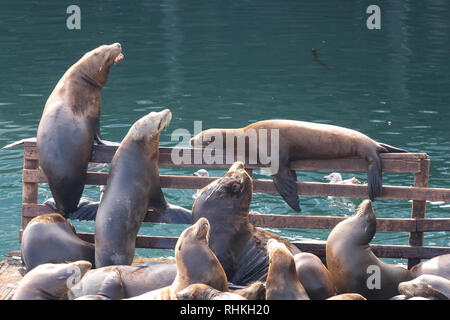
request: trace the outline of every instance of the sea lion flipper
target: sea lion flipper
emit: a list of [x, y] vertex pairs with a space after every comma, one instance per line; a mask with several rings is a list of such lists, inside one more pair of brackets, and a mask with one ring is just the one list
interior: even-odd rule
[[16, 141], [5, 146], [1, 148], [3, 150], [12, 148], [19, 145], [23, 144], [27, 142], [36, 142], [36, 137], [29, 137], [31, 138], [27, 138]]
[[409, 153], [408, 151], [403, 149], [391, 146], [387, 144], [382, 143], [378, 143], [380, 147], [377, 149], [378, 153]]
[[297, 183], [296, 185], [297, 177], [295, 170], [290, 170], [287, 166], [284, 168], [280, 166], [279, 170], [277, 174], [271, 175], [276, 188], [280, 194], [290, 207], [299, 213], [301, 210], [299, 203], [299, 200], [297, 192]]
[[370, 201], [374, 201], [375, 197], [379, 197], [382, 196], [382, 176], [381, 163], [380, 159], [377, 155], [372, 158], [368, 159], [368, 193]]

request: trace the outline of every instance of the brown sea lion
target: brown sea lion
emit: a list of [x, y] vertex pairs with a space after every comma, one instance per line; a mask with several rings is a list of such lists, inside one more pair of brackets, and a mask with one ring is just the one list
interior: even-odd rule
[[297, 275], [299, 280], [305, 289], [311, 300], [324, 300], [334, 295], [335, 291], [333, 282], [330, 274], [327, 268], [323, 264], [320, 258], [311, 253], [306, 252], [302, 252], [295, 255], [294, 258]]
[[180, 291], [176, 294], [177, 300], [248, 300], [237, 293], [227, 292], [220, 291], [210, 286], [205, 284], [201, 284], [197, 283], [198, 284], [193, 284]]
[[420, 263], [412, 267], [411, 271], [414, 277], [417, 277], [423, 274], [430, 274], [440, 276], [450, 281], [450, 254], [444, 254]]
[[435, 298], [441, 300], [450, 300], [450, 281], [442, 277], [430, 274], [424, 274], [412, 280], [403, 282], [398, 285], [398, 292], [403, 295], [408, 299], [414, 297]]
[[166, 109], [160, 112], [152, 112], [135, 122], [123, 140], [112, 160], [107, 184], [97, 212], [95, 226], [95, 238], [96, 256], [95, 260], [97, 268], [110, 265], [131, 265], [134, 256], [136, 236], [147, 212], [148, 208], [165, 204], [164, 197], [160, 185], [158, 168], [159, 146], [158, 147], [160, 133], [170, 122], [172, 115], [170, 110]]
[[341, 294], [330, 297], [325, 300], [368, 300], [362, 296], [363, 295], [352, 293], [347, 293], [345, 294]]
[[[285, 201], [296, 211], [301, 211], [299, 201], [296, 182], [297, 178], [296, 172], [290, 169], [290, 162], [295, 160], [312, 159], [330, 159], [357, 156], [366, 159], [368, 166], [368, 193], [371, 200], [382, 195], [382, 175], [380, 153], [397, 152], [407, 152], [405, 151], [373, 140], [367, 136], [357, 131], [333, 125], [290, 120], [267, 120], [254, 123], [240, 129], [211, 129], [203, 131], [189, 141], [192, 147], [215, 148], [231, 153], [231, 149], [227, 151], [228, 145], [233, 146], [233, 151], [235, 155], [239, 150], [237, 141], [245, 140], [245, 154], [239, 155], [246, 158], [246, 163], [249, 163], [249, 159], [256, 159], [259, 164], [267, 165], [261, 162], [261, 145], [266, 150], [272, 150], [272, 134], [279, 139], [273, 142], [278, 145], [278, 156], [278, 165], [274, 165], [273, 157], [277, 155], [272, 154], [271, 175], [276, 188]], [[226, 140], [234, 138], [234, 143]], [[266, 141], [262, 140], [263, 136]]]
[[118, 42], [111, 45], [103, 45], [87, 53], [77, 62], [68, 69], [59, 81], [46, 102], [37, 132], [37, 150], [39, 157], [39, 163], [47, 178], [49, 186], [59, 211], [64, 217], [69, 218], [71, 213], [76, 210], [84, 188], [88, 163], [91, 156], [94, 139], [100, 144], [104, 144], [100, 135], [100, 122], [101, 90], [108, 80], [109, 71], [111, 66], [123, 59], [122, 48]]
[[238, 294], [242, 296], [248, 300], [265, 300], [266, 291], [265, 286], [265, 284], [260, 281], [257, 281], [250, 284], [246, 287], [239, 289], [230, 290], [230, 292]]
[[62, 300], [67, 299], [67, 293], [71, 286], [75, 285], [91, 267], [91, 263], [87, 261], [76, 261], [76, 262], [57, 264], [46, 263], [38, 266], [26, 274], [19, 283], [12, 300]]
[[239, 285], [247, 285], [255, 281], [265, 281], [269, 266], [269, 255], [267, 249], [267, 241], [273, 238], [284, 243], [293, 254], [301, 252], [297, 247], [286, 240], [270, 232], [254, 227], [249, 220], [249, 209], [252, 198], [253, 188], [252, 180], [244, 168], [243, 163], [238, 161], [232, 165], [229, 170], [222, 178], [218, 179], [201, 189], [192, 209], [192, 223], [203, 217], [207, 218], [211, 226], [210, 246], [222, 265], [230, 282]]
[[102, 295], [119, 299], [129, 298], [168, 286], [173, 283], [177, 273], [176, 263], [156, 262], [153, 261], [131, 266], [126, 265], [110, 266], [89, 270], [79, 283], [74, 286], [69, 290], [68, 295], [69, 299], [75, 299], [83, 296], [92, 295]]
[[364, 200], [359, 206], [357, 214], [343, 221], [336, 225], [329, 235], [326, 244], [326, 264], [335, 285], [338, 293], [358, 293], [368, 299], [388, 299], [394, 296], [398, 295], [398, 284], [405, 281], [411, 280], [413, 277], [410, 271], [402, 267], [388, 264], [383, 262], [374, 255], [370, 248], [370, 243], [376, 232], [376, 218], [370, 200]]
[[177, 241], [175, 249], [175, 255], [177, 270], [177, 274], [173, 283], [169, 286], [131, 298], [130, 300], [175, 300], [178, 292], [193, 284], [205, 284], [217, 290], [225, 292], [229, 291], [228, 283], [226, 275], [219, 261], [209, 246], [210, 228], [210, 224], [206, 218], [200, 218], [197, 222], [183, 231]]
[[23, 232], [21, 246], [21, 251], [22, 259], [28, 272], [40, 264], [49, 263], [57, 263], [72, 262], [80, 260], [86, 260], [94, 265], [95, 257], [95, 249], [94, 244], [85, 241], [79, 238], [72, 224], [67, 221], [63, 216], [57, 213], [51, 213], [42, 215], [34, 218], [30, 221]]
[[284, 244], [274, 239], [270, 239], [267, 244], [269, 253], [270, 263], [266, 283], [266, 300], [310, 300], [310, 299], [305, 289], [299, 280], [297, 275], [294, 257]]

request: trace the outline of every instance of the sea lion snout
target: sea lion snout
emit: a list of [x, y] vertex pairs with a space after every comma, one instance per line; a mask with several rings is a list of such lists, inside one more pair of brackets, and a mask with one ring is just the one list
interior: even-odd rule
[[208, 243], [209, 238], [209, 234], [210, 226], [209, 221], [205, 218], [200, 218], [195, 225], [196, 227], [196, 235], [198, 239], [205, 239]]
[[158, 133], [166, 127], [170, 123], [172, 116], [171, 112], [168, 108], [164, 110], [159, 112], [151, 112], [137, 121], [131, 128], [130, 131], [134, 139], [138, 140], [147, 137], [151, 137], [155, 134]]

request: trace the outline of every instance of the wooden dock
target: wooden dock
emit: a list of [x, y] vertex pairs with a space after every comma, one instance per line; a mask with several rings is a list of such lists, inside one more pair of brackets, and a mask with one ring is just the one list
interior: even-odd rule
[[[450, 231], [450, 218], [426, 218], [426, 201], [435, 201], [450, 202], [450, 188], [428, 188], [430, 161], [427, 154], [420, 153], [381, 154], [383, 175], [391, 173], [408, 173], [413, 176], [414, 186], [383, 186], [383, 195], [378, 201], [385, 199], [412, 200], [410, 218], [377, 218], [377, 231], [406, 232], [410, 234], [408, 245], [390, 245], [386, 244], [370, 245], [373, 251], [379, 258], [400, 258], [408, 260], [408, 268], [423, 260], [439, 255], [450, 253], [450, 247], [423, 246], [423, 236], [425, 232]], [[39, 215], [52, 212], [47, 206], [38, 203], [38, 184], [47, 182], [45, 175], [39, 167], [39, 161], [35, 142], [25, 142], [24, 147], [22, 214], [22, 227], [19, 233], [19, 242], [23, 230], [31, 219]], [[250, 214], [250, 221], [255, 225], [261, 227], [311, 229], [330, 229], [346, 218], [331, 216], [312, 216], [262, 213], [264, 214]], [[199, 149], [178, 149], [160, 147], [159, 166], [215, 168], [230, 168], [227, 155], [217, 155], [213, 152], [209, 156], [223, 159], [213, 164]], [[300, 171], [355, 172], [367, 172], [367, 163], [365, 159], [353, 157], [354, 158], [326, 160], [305, 160], [291, 162], [291, 169]], [[299, 195], [309, 195], [358, 198], [364, 199], [368, 197], [367, 185], [345, 185], [311, 182], [297, 182], [297, 190]], [[161, 175], [161, 188], [200, 189], [218, 178], [174, 175]], [[174, 249], [177, 237], [142, 235], [136, 238], [136, 248]], [[102, 146], [94, 145], [91, 162], [96, 163], [110, 163], [117, 149], [115, 146]], [[300, 250], [313, 253], [321, 257], [325, 256], [325, 241], [303, 242], [293, 242]], [[253, 179], [254, 193], [278, 193], [272, 181]], [[88, 172], [86, 185], [106, 185], [108, 173]], [[175, 164], [171, 154], [185, 151], [190, 155], [190, 163]], [[94, 242], [94, 234], [87, 233], [78, 233], [83, 240]], [[254, 169], [263, 168], [263, 166], [246, 164], [246, 170], [251, 174]], [[153, 215], [150, 209], [143, 221], [153, 222]], [[193, 162], [201, 158], [200, 162]]]
[[3, 261], [0, 262], [0, 300], [8, 300], [12, 298], [17, 287], [18, 283], [22, 278], [26, 271], [21, 262], [20, 255], [20, 251], [13, 251], [8, 253]]

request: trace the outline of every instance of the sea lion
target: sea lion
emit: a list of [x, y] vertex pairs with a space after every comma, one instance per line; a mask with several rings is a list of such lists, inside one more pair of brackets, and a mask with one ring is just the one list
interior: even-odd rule
[[219, 291], [210, 286], [205, 284], [201, 284], [197, 283], [198, 284], [193, 284], [178, 292], [176, 295], [177, 300], [248, 300], [240, 295], [236, 293]]
[[363, 295], [352, 293], [347, 293], [345, 294], [341, 294], [330, 297], [325, 300], [368, 300], [362, 296]]
[[71, 286], [77, 283], [91, 267], [91, 263], [87, 261], [76, 261], [76, 262], [57, 264], [46, 263], [38, 266], [26, 274], [19, 283], [12, 300], [60, 300], [67, 299], [67, 292]]
[[113, 300], [101, 295], [85, 295], [87, 296], [82, 296], [78, 298], [74, 299], [75, 300]]
[[134, 123], [123, 140], [112, 160], [110, 172], [102, 200], [100, 203], [96, 217], [95, 228], [96, 266], [101, 267], [111, 265], [131, 265], [134, 256], [136, 236], [143, 221], [149, 207], [157, 207], [166, 205], [160, 185], [158, 169], [159, 145], [158, 147], [160, 133], [170, 122], [172, 115], [170, 110], [166, 109], [160, 112], [151, 112]]
[[376, 231], [376, 218], [370, 200], [364, 200], [360, 205], [356, 214], [337, 224], [333, 230], [329, 234], [326, 244], [326, 264], [335, 285], [338, 293], [358, 293], [368, 299], [388, 299], [398, 294], [398, 284], [405, 281], [411, 280], [413, 277], [410, 271], [405, 268], [388, 264], [381, 261], [374, 255], [370, 248], [370, 242], [374, 236]]
[[413, 297], [435, 298], [442, 300], [450, 300], [450, 281], [442, 277], [430, 274], [424, 274], [414, 279], [398, 284], [398, 291], [401, 295], [405, 295], [406, 299]]
[[229, 291], [228, 283], [226, 275], [219, 261], [209, 246], [210, 228], [210, 224], [206, 218], [200, 218], [197, 222], [183, 231], [177, 241], [175, 248], [175, 255], [177, 270], [177, 274], [173, 283], [169, 286], [131, 298], [131, 300], [175, 300], [177, 293], [192, 284], [206, 284], [217, 290], [226, 292]]
[[320, 258], [311, 253], [306, 252], [302, 252], [295, 255], [294, 258], [297, 275], [299, 280], [305, 289], [310, 299], [315, 300], [324, 300], [334, 295], [335, 291], [333, 282], [330, 274], [327, 268], [323, 264]]
[[246, 171], [242, 162], [235, 162], [225, 175], [201, 189], [199, 194], [193, 205], [192, 212], [192, 223], [203, 217], [207, 218], [211, 226], [210, 246], [222, 265], [230, 282], [239, 285], [247, 285], [255, 281], [265, 281], [269, 266], [269, 255], [267, 249], [267, 241], [273, 238], [284, 243], [293, 254], [301, 252], [297, 247], [286, 240], [270, 232], [254, 227], [249, 220], [249, 209], [253, 191], [253, 184], [251, 178]]
[[23, 232], [21, 246], [21, 251], [22, 259], [28, 272], [39, 265], [46, 263], [58, 263], [71, 262], [81, 260], [86, 260], [94, 265], [95, 257], [95, 249], [94, 244], [85, 241], [79, 238], [73, 225], [66, 220], [61, 214], [56, 213], [44, 214], [34, 218], [30, 221]]
[[423, 274], [430, 274], [440, 276], [450, 281], [450, 254], [444, 254], [420, 263], [414, 266], [410, 269], [414, 277], [417, 277]]
[[270, 239], [267, 244], [269, 253], [270, 263], [266, 283], [266, 300], [310, 300], [310, 299], [305, 289], [299, 280], [297, 275], [294, 257], [284, 244], [274, 239]]
[[264, 300], [265, 298], [266, 293], [265, 284], [260, 281], [256, 281], [245, 287], [238, 289], [233, 289], [235, 290], [230, 289], [230, 292], [238, 294], [242, 296], [248, 300]]
[[118, 42], [111, 45], [104, 45], [86, 53], [82, 58], [68, 69], [59, 81], [46, 102], [37, 132], [37, 150], [39, 157], [39, 163], [47, 178], [50, 189], [55, 200], [58, 210], [65, 218], [69, 218], [76, 209], [84, 188], [88, 163], [91, 156], [94, 140], [100, 144], [104, 144], [100, 135], [100, 124], [101, 90], [108, 80], [109, 71], [111, 66], [123, 59], [122, 48]]
[[153, 261], [136, 265], [128, 266], [129, 265], [110, 266], [89, 270], [79, 283], [72, 287], [68, 293], [68, 299], [74, 299], [89, 295], [106, 295], [115, 299], [119, 299], [130, 298], [136, 296], [168, 286], [173, 283], [177, 273], [176, 263], [158, 262]]
[[[227, 151], [228, 145], [233, 146], [234, 155], [240, 150], [237, 141], [245, 140], [245, 154], [238, 154], [238, 156], [245, 157], [247, 163], [251, 157], [261, 164], [262, 157], [260, 148], [267, 150], [280, 150], [278, 155], [271, 154], [271, 157], [278, 156], [278, 166], [273, 164], [273, 158], [271, 164], [271, 175], [276, 188], [288, 205], [296, 211], [301, 211], [299, 201], [296, 182], [297, 178], [296, 172], [289, 167], [291, 161], [309, 159], [330, 159], [357, 156], [366, 159], [368, 166], [368, 193], [371, 200], [382, 195], [382, 177], [380, 153], [395, 152], [407, 152], [405, 151], [373, 140], [367, 136], [357, 131], [333, 125], [291, 120], [264, 120], [249, 125], [243, 128], [233, 129], [211, 129], [203, 131], [190, 140], [191, 146], [206, 148], [210, 145], [215, 148], [231, 153], [231, 149]], [[272, 133], [275, 140], [278, 135], [278, 140], [272, 141]], [[235, 141], [227, 141], [228, 137]], [[250, 154], [252, 150], [258, 154]], [[277, 149], [273, 144], [279, 144]]]

